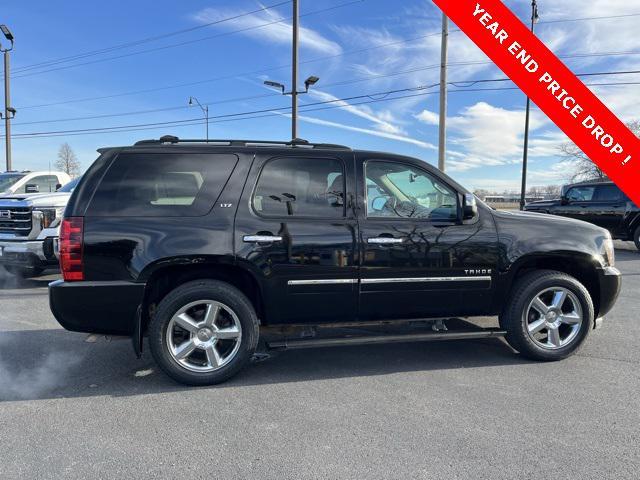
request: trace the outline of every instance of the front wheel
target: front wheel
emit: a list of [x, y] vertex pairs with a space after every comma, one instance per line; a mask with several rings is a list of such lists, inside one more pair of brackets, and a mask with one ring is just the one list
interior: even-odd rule
[[214, 280], [200, 280], [187, 283], [170, 292], [160, 303], [149, 327], [149, 339], [152, 355], [163, 371], [178, 382], [190, 385], [210, 385], [222, 382], [233, 376], [249, 362], [256, 348], [259, 334], [257, 317], [251, 302], [236, 288], [226, 283]]
[[507, 342], [524, 356], [535, 360], [550, 361], [563, 359], [573, 354], [584, 342], [593, 326], [594, 318], [594, 309], [592, 300], [586, 288], [574, 278], [566, 274], [555, 271], [544, 270], [529, 273], [520, 278], [515, 285], [508, 304], [504, 309], [500, 319], [502, 325], [507, 331]]

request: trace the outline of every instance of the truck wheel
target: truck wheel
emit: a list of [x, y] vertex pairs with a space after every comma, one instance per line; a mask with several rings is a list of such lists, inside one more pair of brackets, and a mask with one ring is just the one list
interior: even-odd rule
[[636, 246], [639, 251], [640, 249], [640, 227], [639, 227], [635, 230], [634, 237], [633, 236], [634, 240]]
[[592, 300], [586, 288], [574, 278], [561, 272], [546, 270], [541, 270], [526, 274], [515, 284], [508, 303], [505, 307], [500, 318], [500, 323], [507, 331], [507, 340], [511, 346], [525, 356], [534, 360], [551, 361], [563, 359], [574, 353], [582, 344], [592, 328], [594, 320], [594, 309]]
[[4, 269], [15, 276], [21, 278], [29, 278], [38, 276], [42, 274], [44, 270], [43, 268], [37, 267], [30, 268], [26, 267], [8, 266], [4, 266]]
[[213, 280], [197, 280], [182, 285], [171, 292], [160, 302], [156, 313], [149, 327], [149, 341], [152, 354], [155, 360], [165, 373], [178, 382], [190, 385], [210, 385], [222, 382], [239, 372], [250, 360], [257, 346], [259, 334], [259, 325], [255, 311], [251, 303], [244, 294], [234, 287], [224, 282]]

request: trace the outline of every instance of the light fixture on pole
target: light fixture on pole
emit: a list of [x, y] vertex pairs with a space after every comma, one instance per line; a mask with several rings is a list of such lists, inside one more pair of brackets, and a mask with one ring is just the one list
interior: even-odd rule
[[[304, 81], [305, 89], [303, 90], [297, 90], [297, 88], [292, 88], [292, 90], [286, 93], [286, 88], [284, 84], [277, 82], [268, 80], [264, 81], [265, 85], [280, 91], [284, 95], [292, 95], [294, 98], [298, 95], [308, 93], [311, 86], [315, 85], [320, 79], [318, 76], [310, 76]], [[297, 98], [294, 105], [292, 105], [292, 130], [293, 140], [297, 139]]]
[[[5, 134], [6, 170], [8, 171], [12, 169], [11, 149], [11, 119], [15, 117], [16, 110], [10, 106], [10, 61], [9, 52], [13, 49], [14, 43], [14, 37], [12, 33], [6, 25], [0, 25], [0, 30], [4, 36], [10, 43], [10, 48], [3, 48], [0, 43], [0, 51], [3, 52], [4, 58], [4, 88], [5, 106], [4, 110]], [[0, 118], [4, 117], [0, 113]]]
[[[527, 178], [528, 151], [529, 137], [530, 111], [530, 99], [528, 96], [526, 102], [525, 121], [524, 144], [523, 158], [522, 175], [520, 206], [520, 210], [524, 210], [525, 202], [526, 198]], [[534, 33], [534, 26], [539, 20], [537, 0], [532, 0], [531, 25], [531, 33]]]
[[188, 105], [191, 106], [195, 103], [199, 106], [205, 115], [206, 127], [206, 140], [208, 143], [209, 137], [209, 112], [208, 105], [203, 106], [198, 100], [196, 97], [190, 96], [189, 99]]

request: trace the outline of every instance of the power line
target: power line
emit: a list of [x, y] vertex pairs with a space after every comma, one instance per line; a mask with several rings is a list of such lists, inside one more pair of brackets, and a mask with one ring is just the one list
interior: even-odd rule
[[[175, 106], [168, 107], [117, 113], [55, 119], [13, 123], [13, 125], [26, 125], [43, 124], [109, 118], [138, 115], [185, 109], [190, 108], [187, 106]], [[481, 83], [486, 83], [511, 81], [508, 77], [493, 79], [481, 79], [465, 81], [453, 81], [447, 83], [456, 87], [465, 88]], [[275, 97], [279, 97], [281, 94], [270, 94], [255, 95], [204, 103], [202, 104], [207, 106], [238, 101]], [[640, 70], [628, 71], [596, 72], [576, 74], [580, 77], [612, 75], [635, 74], [640, 73]], [[372, 78], [362, 78], [348, 81], [336, 82], [325, 85], [325, 87], [336, 86], [340, 86], [378, 78], [381, 76], [376, 76]], [[429, 88], [439, 86], [439, 82], [429, 86]], [[396, 73], [382, 76], [389, 76], [401, 74], [401, 71]], [[440, 65], [434, 65], [426, 68], [436, 68]], [[412, 69], [408, 72], [416, 71]]]
[[[290, 64], [276, 67], [269, 67], [264, 69], [232, 74], [224, 76], [184, 83], [107, 95], [65, 100], [43, 104], [22, 106], [17, 109], [22, 110], [86, 102], [154, 92], [214, 82], [227, 79], [270, 72], [278, 69], [290, 68]], [[356, 50], [346, 51], [340, 54], [321, 57], [300, 62], [302, 64], [307, 64], [334, 58], [344, 56], [415, 41], [429, 37], [440, 35], [439, 32], [411, 38], [400, 41], [396, 41]], [[332, 83], [324, 86], [338, 86], [367, 81], [371, 79], [390, 77], [432, 69], [439, 68], [439, 63], [386, 74], [372, 75], [359, 79]], [[558, 57], [564, 59], [615, 56], [623, 56], [640, 55], [640, 51], [616, 51], [612, 52], [588, 52], [573, 54], [559, 55]], [[448, 67], [457, 66], [482, 65], [494, 64], [490, 61], [468, 61], [464, 62], [449, 62]], [[208, 104], [225, 103], [232, 101], [259, 98], [251, 96], [217, 102], [211, 102]]]
[[[191, 31], [238, 18], [270, 9], [289, 3], [290, 0], [253, 11], [211, 23], [148, 38], [99, 50], [30, 65], [17, 68], [18, 73], [41, 66], [53, 65], [87, 57], [145, 43]], [[260, 28], [291, 19], [291, 17], [286, 17], [272, 22], [235, 31], [179, 43], [107, 58], [94, 61], [86, 62], [16, 76], [13, 78], [18, 78], [45, 73], [117, 59], [195, 43], [218, 37]], [[640, 16], [640, 13], [609, 16], [575, 18], [537, 22], [541, 24], [548, 24], [623, 18]], [[315, 14], [339, 8], [366, 0], [355, 0], [346, 3], [300, 15], [301, 17]], [[450, 33], [462, 32], [460, 29], [452, 29]]]
[[[22, 75], [14, 75], [13, 78], [20, 78], [37, 75], [82, 66], [90, 65], [118, 59], [130, 57], [146, 53], [158, 51], [197, 43], [208, 40], [262, 28], [288, 20], [293, 17], [282, 17], [277, 20], [232, 31], [185, 41], [177, 43], [129, 53], [68, 65], [32, 72], [23, 73]], [[344, 7], [365, 1], [366, 0], [353, 0], [336, 5], [302, 14], [299, 17], [304, 17], [318, 14]]]
[[[164, 127], [175, 127], [183, 125], [192, 125], [201, 124], [203, 118], [192, 118], [183, 120], [105, 127], [98, 127], [90, 129], [79, 129], [42, 132], [32, 132], [15, 134], [13, 138], [39, 138], [53, 136], [133, 131], [147, 127], [155, 128]], [[307, 107], [320, 106], [355, 100], [365, 100], [361, 102], [348, 104], [353, 106], [412, 97], [434, 93], [424, 91], [435, 87], [440, 84], [433, 84], [368, 94], [335, 99], [302, 105], [303, 112], [315, 111], [319, 109], [311, 109]], [[291, 106], [272, 108], [212, 116], [210, 123], [220, 123], [216, 120], [236, 118], [254, 118], [250, 115], [271, 113], [290, 110]], [[514, 90], [519, 90], [518, 87], [475, 89], [463, 87], [451, 92], [460, 92]], [[640, 82], [607, 82], [609, 83], [587, 84], [589, 86], [638, 85]], [[497, 79], [482, 79], [473, 81], [473, 84], [481, 83], [510, 81], [507, 77]], [[392, 95], [405, 92], [421, 92], [416, 94], [388, 98]], [[604, 72], [599, 75], [611, 75], [617, 72]], [[621, 73], [640, 73], [640, 71], [618, 72]], [[340, 108], [344, 105], [334, 105], [330, 108]], [[449, 82], [453, 84], [464, 82]]]
[[270, 10], [286, 4], [291, 3], [291, 0], [286, 0], [278, 3], [240, 14], [184, 29], [174, 31], [120, 44], [105, 48], [50, 60], [15, 68], [13, 72], [21, 72], [34, 69], [40, 67], [50, 66], [55, 64], [66, 63], [73, 60], [85, 58], [139, 45], [191, 32], [241, 18], [250, 15]]

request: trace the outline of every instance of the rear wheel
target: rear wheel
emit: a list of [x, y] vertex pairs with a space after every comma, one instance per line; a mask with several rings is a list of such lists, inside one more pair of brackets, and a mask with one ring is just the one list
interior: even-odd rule
[[501, 315], [501, 323], [507, 331], [507, 339], [511, 346], [525, 356], [537, 360], [550, 361], [563, 359], [571, 355], [582, 345], [593, 325], [594, 317], [594, 308], [590, 295], [584, 286], [574, 278], [564, 273], [553, 271], [537, 271], [528, 274], [519, 279], [514, 288], [508, 304]]
[[635, 230], [634, 237], [633, 236], [634, 240], [636, 246], [639, 251], [640, 249], [640, 227], [639, 227]]
[[15, 276], [21, 278], [29, 278], [41, 275], [44, 271], [44, 269], [39, 267], [35, 267], [31, 268], [27, 267], [9, 266], [4, 265], [4, 269]]
[[212, 280], [200, 280], [187, 283], [175, 289], [162, 300], [149, 328], [149, 338], [152, 355], [164, 372], [179, 382], [191, 385], [209, 385], [222, 382], [234, 375], [247, 364], [255, 351], [258, 340], [258, 321], [253, 307], [248, 299], [236, 288], [223, 282]]

